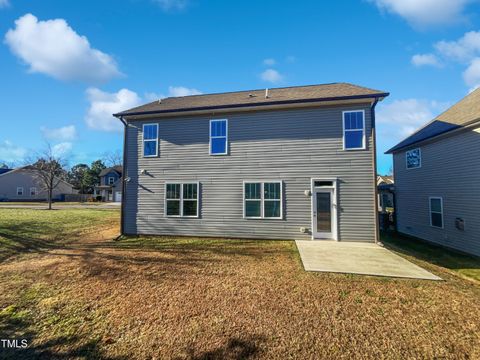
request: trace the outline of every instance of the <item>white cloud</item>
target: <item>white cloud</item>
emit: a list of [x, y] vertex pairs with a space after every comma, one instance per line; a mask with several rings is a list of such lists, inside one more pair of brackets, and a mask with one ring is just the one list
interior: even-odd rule
[[470, 91], [472, 91], [477, 88], [480, 87], [480, 58], [475, 58], [464, 72], [463, 75], [464, 80], [467, 85], [470, 86]]
[[55, 157], [63, 157], [67, 155], [72, 149], [73, 145], [71, 142], [62, 142], [52, 146], [52, 155]]
[[167, 95], [159, 93], [152, 92], [148, 92], [144, 94], [144, 96], [146, 100], [151, 102], [168, 97], [177, 97], [193, 95], [198, 95], [202, 94], [202, 92], [194, 88], [189, 88], [181, 86], [170, 86], [168, 89], [168, 93]]
[[75, 139], [77, 135], [75, 126], [74, 125], [70, 125], [68, 126], [64, 126], [64, 127], [49, 129], [51, 128], [41, 127], [41, 131], [43, 135], [46, 139], [53, 140], [66, 141], [70, 141]]
[[10, 140], [4, 140], [0, 145], [0, 161], [9, 163], [13, 163], [18, 162], [23, 160], [27, 154], [27, 149], [14, 145]]
[[471, 31], [466, 33], [459, 39], [455, 41], [444, 41], [444, 40], [437, 42], [434, 46], [437, 51], [443, 56], [450, 59], [460, 62], [467, 62], [471, 61], [474, 57], [480, 54], [480, 32]]
[[275, 59], [271, 58], [266, 58], [268, 59], [264, 59], [263, 62], [264, 65], [271, 66], [275, 65], [276, 63]]
[[102, 82], [121, 75], [114, 60], [111, 56], [91, 47], [87, 37], [78, 35], [64, 19], [59, 19], [40, 21], [32, 14], [26, 14], [15, 21], [15, 28], [8, 30], [5, 36], [5, 42], [13, 53], [27, 64], [31, 73], [42, 73], [61, 80], [78, 80], [86, 82]]
[[428, 66], [441, 67], [442, 65], [439, 60], [437, 56], [433, 54], [417, 54], [413, 56], [411, 60], [412, 64], [418, 67], [424, 66]]
[[286, 62], [289, 63], [294, 63], [296, 61], [296, 57], [292, 55], [290, 55], [286, 57]]
[[0, 8], [5, 8], [10, 6], [10, 4], [9, 0], [0, 0]]
[[165, 11], [177, 11], [182, 10], [186, 8], [188, 4], [188, 0], [152, 0], [156, 3]]
[[181, 86], [170, 86], [169, 89], [169, 96], [174, 97], [179, 97], [193, 95], [198, 95], [203, 93], [198, 90], [193, 88], [189, 88]]
[[262, 72], [260, 76], [262, 80], [273, 83], [278, 83], [282, 81], [283, 79], [283, 75], [282, 75], [277, 71], [273, 69], [268, 69], [263, 72]]
[[386, 11], [400, 16], [406, 20], [415, 27], [424, 27], [428, 26], [449, 24], [465, 20], [464, 10], [466, 6], [474, 0], [368, 0], [373, 3], [382, 11]]
[[90, 105], [85, 118], [86, 124], [93, 129], [105, 131], [123, 131], [123, 126], [119, 120], [112, 116], [112, 114], [135, 107], [141, 104], [142, 100], [135, 92], [124, 88], [115, 93], [108, 93], [96, 88], [89, 88], [86, 92]]
[[397, 139], [408, 136], [421, 126], [432, 119], [441, 112], [447, 108], [448, 104], [435, 101], [431, 101], [415, 99], [407, 99], [403, 100], [396, 100], [388, 104], [379, 104], [376, 116], [378, 124], [379, 131], [385, 134], [389, 134]]

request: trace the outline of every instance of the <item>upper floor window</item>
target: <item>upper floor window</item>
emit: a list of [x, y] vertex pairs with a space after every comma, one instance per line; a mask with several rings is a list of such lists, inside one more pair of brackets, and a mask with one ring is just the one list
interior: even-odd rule
[[440, 197], [431, 197], [429, 198], [430, 204], [430, 225], [433, 227], [443, 228], [443, 199]]
[[408, 169], [417, 168], [421, 167], [421, 150], [418, 148], [414, 149], [413, 149], [406, 152], [406, 168]]
[[343, 132], [344, 130], [343, 138], [344, 150], [350, 150], [365, 149], [365, 114], [363, 110], [356, 111], [343, 111]]
[[226, 155], [228, 152], [228, 119], [219, 119], [217, 120], [210, 120], [210, 155]]
[[169, 217], [198, 217], [199, 207], [199, 190], [198, 192], [199, 184], [197, 183], [166, 183], [165, 204], [165, 214]]
[[17, 196], [23, 196], [24, 192], [24, 188], [22, 187], [17, 187]]
[[108, 185], [110, 185], [114, 184], [115, 180], [115, 178], [113, 177], [108, 177]]
[[154, 157], [158, 155], [158, 124], [143, 124], [143, 153], [144, 157]]
[[273, 182], [244, 182], [244, 216], [247, 218], [267, 218], [282, 219], [282, 183], [278, 180]]
[[35, 196], [37, 195], [37, 191], [36, 187], [31, 187], [30, 190], [30, 194], [31, 196]]

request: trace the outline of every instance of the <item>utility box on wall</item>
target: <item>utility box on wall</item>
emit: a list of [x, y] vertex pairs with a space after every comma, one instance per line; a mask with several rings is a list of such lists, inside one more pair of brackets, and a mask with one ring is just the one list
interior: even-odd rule
[[465, 230], [465, 223], [463, 219], [457, 217], [455, 220], [455, 225], [456, 229], [463, 231]]

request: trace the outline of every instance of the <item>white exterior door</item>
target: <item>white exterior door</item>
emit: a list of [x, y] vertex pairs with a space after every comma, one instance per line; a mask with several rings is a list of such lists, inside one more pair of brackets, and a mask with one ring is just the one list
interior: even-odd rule
[[116, 191], [115, 194], [115, 202], [121, 202], [122, 200], [122, 192], [120, 191]]
[[335, 190], [332, 188], [314, 188], [312, 195], [312, 231], [314, 239], [329, 239], [336, 240], [336, 215], [335, 194]]

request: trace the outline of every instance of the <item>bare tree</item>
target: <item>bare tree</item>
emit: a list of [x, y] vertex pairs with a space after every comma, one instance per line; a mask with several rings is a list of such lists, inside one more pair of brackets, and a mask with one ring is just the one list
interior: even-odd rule
[[67, 173], [64, 168], [66, 165], [66, 160], [54, 152], [50, 144], [47, 144], [46, 149], [39, 153], [36, 159], [29, 167], [34, 171], [35, 177], [41, 186], [43, 191], [47, 192], [48, 209], [52, 210], [52, 203], [53, 193], [60, 183], [66, 179]]
[[117, 149], [117, 150], [104, 153], [103, 156], [103, 162], [108, 166], [106, 167], [111, 167], [115, 166], [122, 165], [123, 159], [123, 155], [121, 151]]

